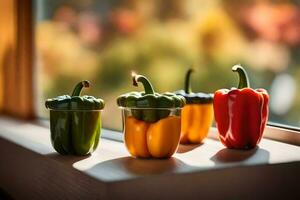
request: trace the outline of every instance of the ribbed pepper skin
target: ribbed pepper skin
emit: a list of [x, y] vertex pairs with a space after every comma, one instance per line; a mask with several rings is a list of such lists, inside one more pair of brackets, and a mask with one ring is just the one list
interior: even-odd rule
[[50, 110], [50, 121], [51, 141], [54, 148], [58, 153], [63, 154], [86, 155], [93, 152], [97, 148], [101, 131], [101, 113], [96, 111], [62, 111]]
[[147, 143], [150, 154], [155, 158], [168, 158], [172, 156], [175, 152], [177, 149], [179, 142], [180, 138], [181, 122], [181, 118], [177, 116], [169, 116], [169, 117], [162, 119], [155, 123], [150, 125], [150, 126], [147, 132]]
[[170, 112], [168, 109], [158, 109], [161, 108], [172, 108], [183, 107], [185, 104], [185, 98], [179, 95], [172, 93], [168, 92], [160, 94], [155, 92], [151, 83], [145, 76], [139, 75], [134, 74], [132, 78], [133, 78], [133, 85], [138, 87], [138, 82], [140, 82], [144, 85], [145, 92], [131, 92], [121, 95], [117, 99], [117, 105], [121, 107], [132, 108], [145, 108], [143, 109], [136, 109], [132, 111], [132, 114], [136, 119], [151, 123], [155, 122], [168, 116], [169, 116]]
[[258, 89], [254, 90], [250, 88], [244, 88], [242, 89], [234, 89], [232, 90], [222, 89], [215, 92], [213, 106], [214, 104], [214, 111], [216, 123], [219, 133], [219, 137], [221, 141], [227, 148], [242, 149], [249, 149], [253, 148], [260, 142], [268, 117], [268, 107], [269, 97], [267, 91], [263, 89]]
[[143, 158], [147, 158], [151, 157], [147, 145], [147, 131], [150, 125], [150, 124], [140, 120], [138, 120], [134, 117], [130, 116], [125, 118], [124, 134], [124, 138], [125, 144], [130, 154], [135, 157]]
[[89, 87], [90, 83], [87, 81], [82, 81], [76, 85], [71, 96], [67, 95], [60, 96], [47, 100], [45, 104], [46, 108], [50, 109], [50, 121], [51, 141], [54, 148], [59, 154], [86, 155], [93, 152], [97, 148], [99, 140], [101, 128], [101, 111], [104, 107], [104, 100], [96, 98], [92, 96], [79, 96], [83, 87]]
[[221, 141], [227, 148], [242, 149], [252, 149], [260, 142], [268, 119], [268, 108], [269, 96], [266, 90], [262, 89], [251, 89], [249, 79], [246, 71], [241, 65], [236, 65], [232, 67], [232, 71], [237, 73], [239, 77], [239, 81], [238, 88], [232, 88], [231, 90], [221, 89], [215, 92], [213, 104], [216, 123], [219, 133], [219, 137]]
[[157, 93], [151, 94], [146, 94], [142, 92], [129, 92], [131, 93], [124, 94], [120, 96], [117, 98], [117, 102], [118, 106], [122, 107], [143, 108], [147, 108], [145, 109], [139, 109], [133, 110], [133, 116], [137, 119], [145, 121], [150, 123], [155, 122], [159, 120], [168, 116], [170, 112], [168, 111], [170, 110], [164, 110], [150, 109], [153, 108], [170, 108], [183, 107], [185, 103], [185, 99], [182, 96], [178, 95], [168, 92], [161, 94]]
[[185, 144], [193, 143], [194, 144], [201, 143], [207, 136], [213, 120], [213, 105], [212, 103], [209, 103], [205, 104], [186, 104], [182, 110], [181, 123], [182, 124], [181, 131], [181, 136], [180, 143]]
[[72, 113], [72, 125], [71, 129], [73, 134], [72, 140], [72, 144], [74, 149], [75, 154], [80, 155], [85, 155], [91, 153], [97, 148], [101, 131], [101, 112], [93, 111], [91, 112], [76, 112]]
[[158, 121], [153, 123], [149, 123], [144, 121], [135, 119], [135, 117], [131, 116], [126, 116], [124, 124], [124, 138], [125, 144], [130, 154], [135, 157], [140, 158], [168, 158], [172, 156], [175, 152], [178, 146], [180, 138], [181, 120], [180, 116], [169, 116]]
[[73, 153], [71, 140], [70, 141], [71, 135], [69, 134], [69, 130], [71, 125], [70, 120], [71, 117], [67, 111], [60, 111], [50, 110], [50, 125], [51, 141], [52, 145], [57, 152], [64, 155], [67, 154], [71, 154]]

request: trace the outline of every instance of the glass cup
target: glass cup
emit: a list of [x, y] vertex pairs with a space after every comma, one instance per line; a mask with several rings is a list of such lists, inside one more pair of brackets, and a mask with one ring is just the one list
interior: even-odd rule
[[50, 109], [50, 121], [51, 141], [52, 145], [57, 152], [61, 154], [86, 155], [92, 153], [96, 149], [98, 145], [101, 132], [101, 110], [54, 110]]
[[122, 113], [123, 129], [125, 145], [130, 154], [134, 157], [141, 158], [168, 158], [172, 156], [177, 149], [180, 140], [181, 122], [181, 108], [139, 108], [121, 107]]

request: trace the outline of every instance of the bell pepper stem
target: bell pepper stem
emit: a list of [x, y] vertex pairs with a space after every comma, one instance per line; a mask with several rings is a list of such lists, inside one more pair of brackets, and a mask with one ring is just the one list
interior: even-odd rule
[[133, 74], [135, 75], [132, 76], [133, 80], [133, 85], [137, 87], [138, 86], [138, 82], [141, 82], [143, 84], [145, 92], [145, 94], [153, 94], [155, 93], [152, 85], [150, 82], [145, 76]]
[[232, 67], [232, 71], [235, 72], [237, 72], [239, 76], [239, 82], [238, 89], [240, 89], [250, 87], [249, 79], [246, 71], [241, 65], [235, 65]]
[[80, 94], [82, 90], [83, 86], [84, 87], [88, 88], [90, 86], [90, 82], [86, 80], [79, 82], [75, 87], [73, 91], [71, 96], [80, 96]]
[[194, 73], [194, 70], [193, 69], [189, 69], [186, 74], [185, 79], [185, 93], [189, 94], [192, 93], [192, 90], [190, 78], [193, 71]]

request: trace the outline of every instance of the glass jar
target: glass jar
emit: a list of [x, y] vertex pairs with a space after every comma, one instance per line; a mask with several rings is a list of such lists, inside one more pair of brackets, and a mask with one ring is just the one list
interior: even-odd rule
[[126, 147], [131, 155], [138, 158], [168, 158], [172, 156], [177, 149], [179, 142], [180, 138], [181, 124], [181, 108], [137, 108], [121, 107], [122, 113], [123, 127], [124, 139]]

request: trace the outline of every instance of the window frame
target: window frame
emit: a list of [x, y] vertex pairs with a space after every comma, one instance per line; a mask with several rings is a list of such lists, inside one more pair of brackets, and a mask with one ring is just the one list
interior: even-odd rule
[[34, 50], [34, 45], [33, 14], [33, 7], [32, 0], [0, 0], [0, 8], [1, 12], [0, 29], [1, 33], [4, 38], [0, 45], [0, 71], [0, 78], [2, 82], [0, 85], [1, 94], [0, 95], [0, 112], [5, 114], [24, 119], [31, 119], [35, 118], [34, 104], [35, 100], [34, 91], [34, 66], [33, 62]]
[[[38, 94], [37, 88], [33, 85], [36, 83], [35, 76], [36, 72], [34, 58], [35, 60], [35, 52], [34, 29], [35, 22], [34, 9], [34, 4], [33, 0], [0, 0], [1, 3], [10, 2], [14, 18], [14, 23], [11, 24], [14, 36], [13, 47], [15, 51], [14, 58], [17, 61], [8, 67], [21, 66], [18, 68], [15, 67], [15, 72], [18, 72], [16, 77], [12, 79], [21, 78], [15, 82], [13, 87], [16, 91], [0, 94], [0, 109], [0, 114], [4, 114], [23, 119], [31, 119], [40, 120], [37, 114], [37, 107], [36, 102], [39, 102], [37, 92]], [[286, 143], [300, 145], [300, 127], [293, 127], [283, 124], [269, 122], [264, 133], [264, 137], [275, 140], [281, 141]], [[216, 128], [212, 127], [208, 136], [212, 138], [217, 138], [217, 132]], [[112, 139], [121, 138], [118, 136], [103, 136]], [[0, 65], [0, 70], [4, 67]], [[4, 101], [1, 100], [5, 96]], [[6, 98], [10, 101], [5, 101]], [[117, 134], [119, 132], [113, 131]], [[0, 63], [3, 63], [1, 59]], [[1, 83], [0, 88], [1, 90]], [[19, 105], [21, 106], [14, 106]]]

